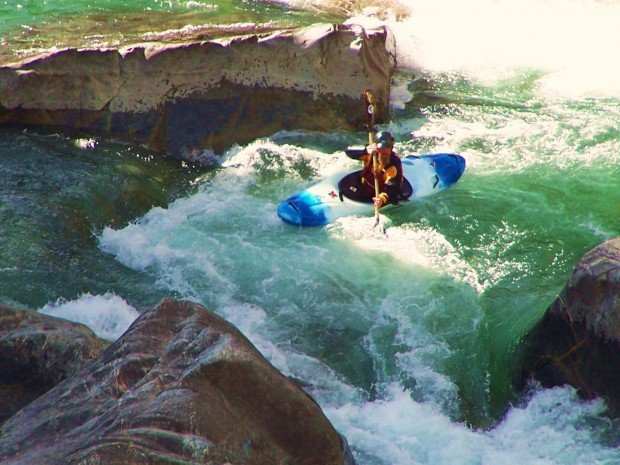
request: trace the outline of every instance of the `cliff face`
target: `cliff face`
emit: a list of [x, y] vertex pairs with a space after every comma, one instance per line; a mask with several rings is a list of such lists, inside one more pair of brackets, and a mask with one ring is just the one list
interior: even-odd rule
[[373, 90], [379, 102], [377, 122], [387, 119], [391, 76], [394, 66], [389, 33], [384, 29], [367, 31], [359, 26], [338, 26], [320, 24], [307, 28], [261, 36], [254, 35], [177, 45], [150, 43], [115, 49], [64, 49], [0, 67], [0, 123], [55, 125], [137, 139], [155, 149], [179, 155], [186, 150], [209, 148], [219, 152], [235, 143], [244, 143], [283, 129], [301, 128], [316, 130], [348, 129], [361, 126], [362, 111], [361, 94], [366, 89]]

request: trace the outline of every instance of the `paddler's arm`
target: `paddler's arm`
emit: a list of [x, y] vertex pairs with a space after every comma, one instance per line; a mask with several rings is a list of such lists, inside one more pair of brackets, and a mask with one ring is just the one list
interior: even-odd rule
[[364, 147], [365, 152], [361, 155], [358, 159], [362, 161], [365, 167], [369, 166], [367, 167], [373, 166], [373, 154], [377, 151], [376, 144], [372, 144]]
[[370, 144], [372, 145], [360, 146], [352, 146], [345, 149], [345, 153], [349, 158], [361, 161], [365, 164], [370, 162], [372, 164], [372, 155], [376, 148], [376, 144]]
[[345, 154], [350, 158], [356, 160], [361, 160], [369, 154], [369, 146], [350, 146], [345, 149]]
[[398, 170], [396, 166], [390, 166], [385, 173], [385, 191], [380, 193], [378, 196], [373, 198], [374, 205], [380, 208], [385, 205], [389, 203], [391, 194], [396, 199], [396, 192], [399, 186], [397, 184]]

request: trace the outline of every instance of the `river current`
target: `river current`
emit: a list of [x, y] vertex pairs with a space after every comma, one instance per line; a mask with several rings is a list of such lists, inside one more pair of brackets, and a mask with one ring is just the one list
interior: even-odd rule
[[[82, 321], [108, 340], [118, 338], [140, 311], [166, 295], [197, 301], [235, 323], [279, 370], [302, 381], [353, 448], [358, 465], [464, 464], [620, 464], [620, 425], [606, 416], [604, 401], [580, 401], [571, 387], [543, 389], [532, 384], [526, 393], [514, 393], [510, 385], [511, 362], [518, 342], [560, 292], [577, 260], [593, 247], [620, 234], [620, 63], [618, 59], [620, 3], [611, 1], [522, 1], [429, 2], [411, 0], [386, 11], [385, 3], [349, 11], [319, 5], [322, 16], [368, 24], [387, 24], [394, 33], [399, 70], [393, 81], [391, 121], [383, 127], [395, 133], [399, 153], [460, 152], [468, 162], [463, 178], [449, 190], [386, 213], [387, 237], [373, 230], [374, 218], [348, 217], [324, 228], [299, 229], [282, 223], [274, 212], [279, 201], [322, 177], [358, 165], [341, 151], [347, 145], [364, 143], [365, 133], [281, 132], [217, 155], [217, 168], [206, 172], [119, 141], [19, 128], [3, 128], [0, 133], [0, 302]], [[227, 22], [233, 11], [244, 11], [243, 21], [305, 22], [316, 13], [316, 3], [284, 2], [63, 2], [63, 12], [49, 2], [34, 1], [0, 5], [3, 53], [8, 54], [13, 43], [36, 48], [55, 38], [46, 28], [51, 19], [66, 14], [86, 28], [96, 7], [112, 16], [149, 16], [152, 11], [189, 21]], [[147, 27], [165, 31], [176, 26], [150, 19]]]

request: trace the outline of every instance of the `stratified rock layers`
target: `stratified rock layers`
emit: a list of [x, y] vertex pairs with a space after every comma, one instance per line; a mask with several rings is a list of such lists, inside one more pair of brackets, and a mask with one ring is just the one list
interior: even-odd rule
[[352, 457], [345, 443], [313, 400], [293, 382], [274, 368], [235, 327], [200, 305], [166, 299], [139, 317], [124, 335], [76, 375], [67, 379], [15, 415], [3, 425], [0, 437], [0, 462], [5, 465], [48, 464], [188, 464], [199, 463], [331, 465], [353, 464]]
[[262, 36], [256, 35], [175, 45], [154, 43], [140, 44], [117, 49], [64, 49], [0, 67], [0, 123], [10, 123], [60, 126], [136, 139], [155, 149], [178, 155], [186, 151], [205, 148], [220, 151], [236, 143], [242, 143], [286, 129], [328, 130], [361, 127], [363, 111], [361, 95], [365, 89], [373, 90], [378, 100], [376, 121], [385, 120], [388, 114], [390, 83], [394, 65], [389, 32], [384, 28], [368, 31], [358, 26], [319, 25]]

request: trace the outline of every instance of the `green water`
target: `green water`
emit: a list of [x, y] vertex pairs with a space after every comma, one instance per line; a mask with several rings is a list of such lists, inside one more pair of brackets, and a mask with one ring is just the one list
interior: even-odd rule
[[[430, 216], [437, 218], [433, 228], [450, 237], [461, 258], [471, 264], [484, 288], [478, 301], [484, 312], [481, 334], [475, 334], [473, 341], [462, 341], [457, 334], [453, 344], [468, 350], [474, 345], [478, 354], [486, 353], [485, 361], [490, 373], [488, 391], [493, 416], [498, 415], [510, 391], [508, 384], [511, 352], [523, 333], [535, 323], [563, 286], [570, 272], [583, 253], [620, 232], [620, 102], [614, 98], [605, 99], [591, 98], [577, 101], [539, 98], [535, 72], [490, 86], [464, 81], [417, 83], [414, 100], [423, 103], [404, 116], [411, 116], [431, 137], [421, 137], [408, 146], [417, 151], [432, 151], [436, 143], [454, 145], [459, 153], [474, 153], [475, 166], [470, 166], [461, 186], [465, 192], [447, 192], [449, 210], [441, 203], [433, 203], [399, 218], [399, 223], [420, 223]], [[429, 123], [443, 130], [425, 129]], [[430, 95], [434, 104], [428, 105]]]
[[0, 275], [0, 302], [36, 309], [60, 298], [72, 298], [83, 293], [99, 294], [120, 286], [119, 291], [138, 306], [155, 303], [163, 294], [153, 292], [151, 281], [129, 271], [107, 256], [99, 253], [95, 235], [108, 225], [122, 226], [155, 206], [164, 206], [187, 189], [194, 173], [193, 168], [183, 168], [178, 161], [162, 159], [141, 149], [114, 142], [100, 143], [89, 139], [6, 128], [0, 130]]
[[305, 10], [295, 9], [276, 3], [229, 0], [220, 0], [216, 2], [194, 1], [110, 0], [58, 1], [32, 0], [18, 1], [10, 0], [0, 4], [0, 61], [13, 61], [51, 47], [119, 46], [138, 41], [175, 41], [193, 39], [205, 39], [235, 34], [238, 29], [272, 30], [309, 25], [319, 20], [337, 22], [342, 20], [343, 16], [321, 9]]

